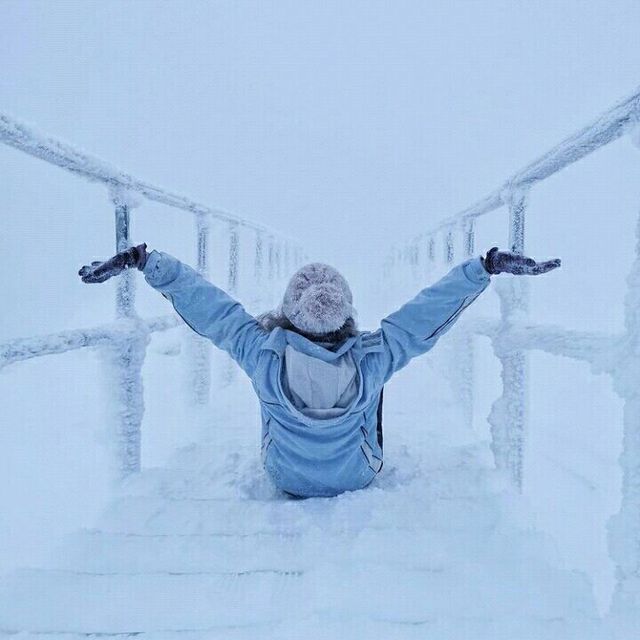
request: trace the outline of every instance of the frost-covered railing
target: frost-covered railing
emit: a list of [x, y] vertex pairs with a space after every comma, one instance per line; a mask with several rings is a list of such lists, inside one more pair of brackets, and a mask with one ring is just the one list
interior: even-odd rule
[[[226, 289], [232, 294], [236, 293], [239, 281], [239, 260], [242, 243], [248, 243], [253, 263], [252, 285], [258, 298], [261, 291], [300, 263], [304, 257], [299, 245], [264, 226], [250, 222], [221, 209], [211, 208], [138, 179], [115, 168], [102, 160], [82, 152], [63, 142], [40, 134], [13, 118], [0, 114], [0, 141], [19, 150], [58, 166], [72, 173], [106, 186], [115, 211], [115, 251], [119, 252], [130, 246], [130, 221], [133, 208], [148, 200], [186, 211], [194, 217], [197, 253], [197, 270], [206, 278], [209, 268], [212, 221], [222, 222], [227, 227], [228, 263]], [[115, 303], [116, 321], [112, 324], [86, 329], [79, 329], [0, 343], [0, 368], [16, 362], [47, 355], [58, 354], [85, 347], [103, 346], [106, 361], [118, 383], [113, 386], [114, 440], [114, 465], [118, 475], [123, 476], [139, 470], [141, 462], [141, 425], [143, 414], [143, 392], [141, 371], [150, 334], [176, 327], [182, 322], [175, 314], [149, 319], [138, 318], [135, 306], [135, 272], [129, 271], [118, 278]], [[189, 387], [193, 390], [193, 403], [207, 404], [210, 390], [210, 346], [208, 341], [195, 334], [191, 334]]]
[[[621, 511], [609, 522], [609, 540], [611, 557], [617, 565], [618, 581], [612, 612], [636, 611], [635, 632], [640, 628], [640, 216], [637, 229], [636, 257], [627, 279], [628, 287], [625, 300], [625, 332], [620, 335], [575, 331], [561, 327], [532, 325], [527, 321], [528, 295], [526, 278], [497, 279], [494, 285], [500, 298], [500, 321], [478, 318], [466, 323], [454, 342], [456, 386], [469, 421], [473, 415], [473, 334], [485, 335], [491, 339], [494, 352], [501, 364], [502, 394], [493, 404], [489, 417], [496, 466], [504, 471], [518, 489], [522, 489], [527, 411], [527, 350], [537, 350], [588, 362], [595, 373], [607, 373], [612, 377], [614, 389], [624, 402], [624, 436], [621, 463], [623, 475]], [[396, 248], [384, 264], [384, 277], [389, 277], [401, 267], [410, 269], [414, 275], [440, 263], [453, 264], [456, 245], [462, 246], [464, 258], [474, 256], [474, 224], [476, 219], [506, 206], [509, 213], [509, 249], [521, 253], [525, 252], [525, 223], [528, 195], [532, 186], [627, 133], [640, 148], [640, 90], [617, 104], [591, 124], [571, 136], [518, 172], [485, 198], [407, 242], [401, 249]]]

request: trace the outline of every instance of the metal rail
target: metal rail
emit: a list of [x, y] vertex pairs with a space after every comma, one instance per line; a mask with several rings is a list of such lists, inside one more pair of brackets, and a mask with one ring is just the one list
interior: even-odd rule
[[434, 227], [415, 237], [413, 241], [434, 235], [443, 230], [485, 215], [507, 204], [511, 193], [515, 191], [526, 191], [536, 184], [622, 136], [640, 119], [640, 88], [629, 96], [621, 100], [603, 114], [579, 131], [569, 136], [557, 145], [515, 173], [488, 195], [454, 215], [443, 219]]
[[[610, 615], [623, 638], [631, 637], [640, 624], [640, 215], [637, 230], [636, 258], [627, 279], [628, 287], [625, 299], [625, 331], [618, 335], [575, 331], [555, 326], [528, 325], [528, 294], [525, 280], [520, 278], [503, 279], [493, 283], [500, 298], [500, 320], [474, 319], [462, 324], [457, 336], [452, 338], [459, 346], [451, 351], [458, 379], [454, 385], [469, 421], [473, 418], [473, 391], [471, 382], [473, 366], [473, 335], [484, 335], [491, 339], [494, 353], [501, 363], [502, 394], [494, 403], [488, 418], [496, 467], [504, 472], [518, 490], [522, 489], [527, 426], [528, 366], [526, 353], [531, 350], [541, 350], [554, 355], [588, 362], [594, 372], [611, 375], [614, 390], [624, 402], [624, 425], [623, 452], [620, 459], [623, 478], [621, 511], [609, 521], [609, 542], [610, 556], [617, 566], [617, 584]], [[474, 225], [480, 217], [507, 205], [509, 214], [509, 246], [512, 251], [524, 253], [528, 194], [533, 186], [564, 168], [626, 134], [640, 147], [640, 92], [636, 91], [591, 123], [507, 179], [503, 185], [481, 200], [453, 216], [445, 218], [428, 231], [413, 238], [387, 259], [384, 274], [388, 279], [401, 265], [407, 273], [424, 273], [438, 264], [452, 264], [456, 235], [460, 235], [465, 257], [472, 257], [474, 250]], [[438, 237], [442, 243], [441, 261], [435, 248]]]
[[[248, 242], [253, 245], [247, 253], [254, 261], [251, 291], [246, 293], [254, 300], [263, 300], [266, 291], [272, 290], [276, 280], [284, 275], [283, 254], [295, 257], [286, 269], [300, 264], [304, 257], [301, 248], [286, 237], [266, 227], [220, 209], [200, 204], [186, 197], [160, 188], [124, 172], [101, 159], [81, 151], [62, 141], [39, 133], [16, 119], [0, 114], [0, 142], [89, 180], [106, 185], [115, 213], [115, 252], [122, 251], [131, 245], [130, 232], [132, 211], [147, 199], [194, 214], [197, 258], [197, 271], [206, 278], [208, 274], [212, 221], [223, 221], [228, 250], [228, 286], [232, 295], [239, 292], [240, 255], [244, 252], [243, 245]], [[118, 278], [115, 303], [116, 322], [112, 324], [8, 341], [0, 345], [0, 369], [23, 360], [89, 347], [101, 347], [105, 365], [116, 382], [112, 387], [113, 399], [110, 405], [113, 415], [114, 467], [115, 475], [122, 476], [138, 471], [141, 464], [140, 431], [144, 408], [141, 371], [150, 334], [178, 326], [183, 323], [173, 315], [150, 319], [139, 319], [135, 304], [135, 272], [127, 271]], [[210, 395], [211, 377], [210, 343], [200, 336], [188, 331], [190, 367], [188, 384], [193, 393], [192, 402], [197, 405], [207, 404]], [[269, 256], [268, 272], [263, 278], [265, 246]]]
[[135, 177], [117, 168], [104, 160], [82, 151], [59, 139], [40, 133], [34, 128], [6, 114], [0, 114], [0, 142], [94, 182], [102, 183], [112, 190], [138, 194], [145, 199], [189, 212], [195, 215], [205, 215], [222, 221], [236, 223], [237, 225], [283, 238], [287, 237], [271, 229], [267, 226], [252, 222], [221, 208], [212, 207], [199, 203], [184, 196], [167, 190]]

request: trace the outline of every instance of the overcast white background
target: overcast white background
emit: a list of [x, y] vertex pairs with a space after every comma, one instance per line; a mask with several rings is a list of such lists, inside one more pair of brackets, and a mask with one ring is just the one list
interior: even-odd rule
[[[620, 1], [572, 2], [450, 2], [321, 2], [75, 1], [0, 1], [0, 108], [148, 180], [290, 232], [323, 259], [341, 266], [358, 283], [366, 280], [371, 259], [386, 251], [391, 240], [402, 240], [489, 192], [515, 170], [633, 90], [638, 83], [640, 3]], [[3, 180], [1, 252], [14, 267], [0, 276], [4, 290], [17, 300], [27, 279], [32, 293], [45, 299], [58, 329], [71, 322], [53, 294], [73, 265], [112, 250], [111, 212], [99, 188], [79, 193], [75, 179], [8, 149], [0, 149]], [[38, 329], [31, 304], [20, 304], [14, 320], [4, 318], [2, 334], [24, 334]], [[585, 215], [559, 207], [544, 217]], [[84, 292], [69, 293], [76, 308]], [[142, 228], [134, 228], [135, 239], [142, 240]], [[79, 226], [96, 228], [89, 236]], [[38, 282], [26, 275], [38, 271]]]

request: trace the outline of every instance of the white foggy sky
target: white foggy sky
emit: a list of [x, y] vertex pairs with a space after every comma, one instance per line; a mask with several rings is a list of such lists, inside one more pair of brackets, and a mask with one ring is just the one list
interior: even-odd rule
[[[600, 113], [638, 85], [640, 3], [621, 1], [504, 2], [308, 1], [249, 2], [149, 1], [43, 1], [1, 1], [0, 108], [110, 161], [125, 170], [209, 204], [218, 205], [296, 236], [319, 258], [345, 269], [350, 277], [364, 280], [392, 241], [401, 241], [486, 194], [516, 169]], [[14, 262], [23, 282], [37, 269], [52, 279], [42, 286], [45, 296], [58, 287], [53, 262], [74, 275], [79, 263], [110, 252], [113, 243], [111, 212], [100, 191], [81, 191], [78, 180], [0, 147], [0, 170], [4, 175], [3, 217], [6, 233], [0, 249]], [[25, 242], [47, 246], [22, 273], [20, 265]], [[134, 241], [149, 237], [134, 225]], [[78, 300], [88, 301], [87, 293], [78, 289]]]

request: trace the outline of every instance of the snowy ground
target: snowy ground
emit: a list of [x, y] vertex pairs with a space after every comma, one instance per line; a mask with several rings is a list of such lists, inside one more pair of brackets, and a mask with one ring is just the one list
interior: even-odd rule
[[[465, 428], [448, 386], [434, 368], [435, 359], [425, 358], [415, 362], [387, 387], [385, 415], [385, 469], [369, 489], [332, 499], [290, 500], [275, 492], [259, 465], [257, 407], [248, 381], [239, 373], [231, 385], [216, 391], [212, 409], [181, 436], [201, 441], [180, 448], [163, 467], [149, 468], [132, 480], [95, 522], [64, 540], [57, 551], [4, 578], [0, 601], [0, 630], [65, 634], [101, 633], [114, 634], [145, 632], [145, 637], [166, 638], [181, 630], [180, 638], [360, 638], [367, 634], [387, 638], [524, 640], [605, 638], [588, 578], [567, 566], [550, 538], [536, 530], [525, 503], [509, 492], [495, 474], [485, 437]], [[169, 336], [149, 352], [147, 386], [158, 390], [176, 382]], [[174, 430], [189, 416], [178, 412], [161, 420], [149, 401], [147, 429]]]

